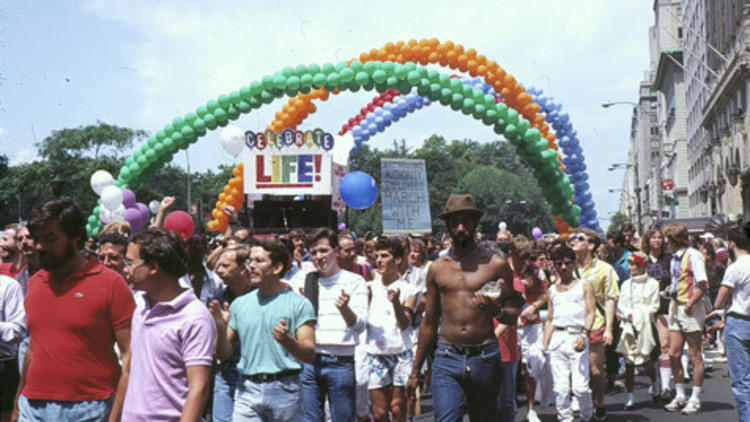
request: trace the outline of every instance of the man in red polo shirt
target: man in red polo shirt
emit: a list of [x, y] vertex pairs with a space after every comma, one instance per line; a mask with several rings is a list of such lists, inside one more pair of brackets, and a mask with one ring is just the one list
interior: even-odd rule
[[29, 225], [42, 269], [32, 276], [29, 282], [25, 305], [31, 342], [25, 356], [16, 404], [16, 411], [21, 421], [72, 421], [76, 420], [107, 421], [113, 404], [115, 390], [127, 386], [127, 368], [123, 375], [113, 348], [116, 341], [126, 368], [129, 360], [130, 322], [135, 306], [134, 299], [122, 276], [98, 263], [95, 259], [83, 257], [80, 249], [84, 238], [85, 219], [79, 208], [70, 199], [60, 198], [48, 202], [35, 211]]

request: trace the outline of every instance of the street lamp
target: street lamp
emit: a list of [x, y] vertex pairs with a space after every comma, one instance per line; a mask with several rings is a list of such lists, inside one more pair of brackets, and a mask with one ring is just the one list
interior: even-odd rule
[[59, 198], [62, 194], [63, 189], [64, 185], [66, 182], [64, 178], [63, 178], [58, 174], [55, 175], [55, 176], [50, 182], [51, 187], [55, 198]]
[[628, 101], [609, 101], [601, 104], [602, 109], [603, 108], [607, 108], [611, 107], [615, 105], [630, 105], [637, 108], [638, 104], [637, 103]]

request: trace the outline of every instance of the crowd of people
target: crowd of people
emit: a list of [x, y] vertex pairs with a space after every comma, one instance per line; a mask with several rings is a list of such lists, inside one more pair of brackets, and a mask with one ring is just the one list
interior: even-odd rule
[[605, 392], [616, 387], [626, 389], [625, 410], [650, 405], [634, 401], [635, 371], [640, 367], [651, 381], [649, 393], [667, 412], [699, 413], [707, 347], [716, 347], [726, 358], [740, 421], [750, 421], [750, 234], [740, 227], [729, 229], [724, 240], [709, 233], [692, 239], [685, 227], [676, 223], [646, 231], [638, 244], [634, 227], [628, 223], [604, 237], [588, 228], [535, 240], [500, 229], [493, 240], [482, 240], [476, 231], [482, 213], [470, 195], [452, 194], [440, 216], [448, 227], [443, 237], [390, 235], [356, 237], [351, 231], [322, 228], [271, 235], [255, 235], [247, 228], [235, 226], [226, 235], [209, 239], [198, 233], [184, 239], [160, 226], [173, 198], [165, 198], [152, 226], [132, 234], [127, 223], [115, 222], [103, 228], [96, 239], [86, 239], [84, 214], [72, 200], [60, 197], [37, 208], [27, 223], [5, 227], [0, 242], [0, 421], [326, 421], [407, 421], [419, 415], [421, 397], [432, 393], [434, 418], [440, 421], [516, 421], [517, 384], [527, 398], [527, 420], [539, 421], [535, 406], [554, 404], [559, 420], [606, 421]]

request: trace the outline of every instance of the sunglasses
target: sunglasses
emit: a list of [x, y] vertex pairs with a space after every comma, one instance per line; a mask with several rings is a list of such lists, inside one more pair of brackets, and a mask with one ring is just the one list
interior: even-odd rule
[[554, 265], [557, 267], [561, 267], [564, 265], [568, 267], [572, 267], [574, 265], [575, 261], [571, 260], [562, 260], [560, 261], [554, 261]]
[[581, 234], [577, 235], [574, 235], [570, 236], [570, 239], [574, 241], [579, 241], [583, 242], [587, 241], [587, 239], [585, 235]]

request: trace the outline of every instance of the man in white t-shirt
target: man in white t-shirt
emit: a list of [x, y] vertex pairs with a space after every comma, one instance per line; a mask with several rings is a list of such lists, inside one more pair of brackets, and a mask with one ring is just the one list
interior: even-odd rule
[[[309, 274], [301, 285], [306, 297], [311, 300], [317, 315], [315, 330], [315, 359], [312, 363], [304, 364], [301, 378], [302, 382], [302, 396], [305, 422], [323, 422], [325, 418], [324, 405], [327, 396], [329, 400], [331, 422], [350, 422], [356, 419], [355, 389], [356, 385], [354, 360], [355, 346], [360, 342], [360, 335], [366, 328], [368, 294], [364, 279], [358, 275], [340, 268], [337, 261], [339, 250], [338, 237], [333, 230], [326, 228], [316, 229], [308, 238], [307, 245], [311, 259], [317, 271]], [[316, 292], [307, 291], [314, 288]]]
[[723, 309], [731, 297], [731, 305], [726, 314], [726, 321], [724, 331], [724, 337], [728, 361], [729, 373], [732, 389], [735, 396], [738, 415], [740, 421], [750, 421], [750, 315], [750, 243], [747, 233], [749, 227], [747, 225], [744, 233], [736, 228], [728, 232], [729, 246], [736, 258], [735, 262], [726, 269], [715, 304], [715, 309]]
[[368, 283], [370, 290], [370, 305], [367, 328], [367, 341], [369, 360], [369, 378], [368, 385], [373, 414], [375, 421], [388, 421], [390, 413], [393, 421], [404, 421], [406, 411], [405, 386], [412, 368], [413, 356], [410, 334], [410, 324], [418, 290], [408, 282], [406, 278], [400, 275], [398, 268], [403, 258], [404, 250], [401, 243], [397, 238], [379, 238], [375, 247], [376, 253], [376, 274], [374, 280]]

